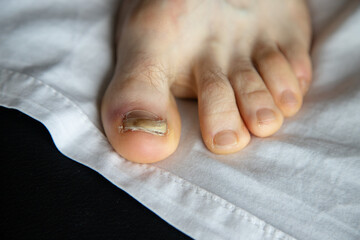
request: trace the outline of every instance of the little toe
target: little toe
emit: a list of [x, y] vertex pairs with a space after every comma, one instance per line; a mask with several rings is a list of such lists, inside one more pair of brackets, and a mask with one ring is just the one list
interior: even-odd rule
[[311, 83], [312, 75], [311, 59], [308, 48], [305, 44], [302, 44], [295, 40], [288, 43], [280, 44], [280, 48], [282, 52], [288, 60], [295, 75], [298, 80], [302, 94], [305, 95], [308, 90]]
[[230, 82], [233, 87], [242, 118], [245, 122], [247, 127], [251, 133], [259, 137], [267, 137], [279, 130], [283, 122], [283, 115], [276, 105], [269, 91], [249, 59], [249, 60], [239, 60], [235, 61], [234, 67], [230, 75]]
[[220, 67], [216, 64], [211, 63], [207, 60], [199, 64], [196, 69], [196, 75], [198, 95], [199, 120], [203, 139], [208, 149], [213, 152], [219, 154], [227, 154], [237, 152], [246, 146], [250, 140], [250, 135], [241, 119], [239, 111], [237, 107], [235, 97], [230, 83], [226, 76], [222, 72]]
[[255, 65], [271, 94], [276, 104], [282, 112], [285, 117], [290, 117], [297, 113], [301, 107], [302, 103], [302, 93], [300, 89], [299, 83], [288, 62], [284, 55], [276, 47], [268, 45], [270, 46], [258, 46], [255, 50], [253, 56], [253, 60]]
[[151, 70], [146, 67], [140, 70], [138, 69], [131, 74], [121, 75], [121, 71], [117, 71], [105, 94], [102, 104], [102, 120], [105, 132], [111, 144], [120, 155], [129, 160], [140, 163], [150, 163], [160, 161], [172, 154], [176, 149], [179, 144], [181, 124], [179, 115], [174, 97], [170, 93], [166, 77], [161, 70], [159, 74], [148, 74]]

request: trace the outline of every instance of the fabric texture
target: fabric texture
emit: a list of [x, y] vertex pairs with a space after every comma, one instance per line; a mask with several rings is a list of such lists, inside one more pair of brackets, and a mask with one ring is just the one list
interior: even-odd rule
[[197, 116], [197, 102], [178, 100], [183, 128], [178, 150], [166, 160], [155, 164], [135, 164], [124, 159], [114, 152], [104, 135], [99, 115], [100, 101], [114, 69], [114, 31], [116, 11], [119, 2], [114, 0], [68, 1], [63, 0], [45, 1], [18, 0], [2, 2], [0, 14], [0, 104], [9, 108], [15, 108], [42, 122], [49, 130], [56, 146], [65, 155], [97, 171], [114, 184], [127, 192], [172, 225], [192, 237], [198, 239], [360, 239], [360, 233], [360, 59], [360, 5], [359, 1], [315, 0], [310, 2], [315, 33], [312, 57], [314, 68], [314, 80], [301, 110], [296, 116], [286, 120], [280, 131], [270, 138], [262, 139], [253, 137], [251, 143], [241, 152], [226, 156], [220, 156], [210, 153], [202, 143]]

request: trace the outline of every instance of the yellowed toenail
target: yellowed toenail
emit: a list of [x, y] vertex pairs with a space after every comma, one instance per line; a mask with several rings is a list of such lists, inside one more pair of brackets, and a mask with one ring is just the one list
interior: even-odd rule
[[296, 98], [294, 93], [290, 90], [285, 90], [282, 94], [281, 98], [281, 102], [286, 105], [297, 105], [298, 103], [297, 99]]
[[135, 111], [128, 112], [124, 117], [122, 121], [122, 125], [119, 126], [119, 131], [121, 132], [134, 131], [140, 131], [156, 135], [162, 136], [166, 135], [167, 131], [167, 121], [160, 118], [154, 114], [151, 113], [143, 110], [133, 110]]
[[219, 148], [230, 147], [237, 144], [238, 140], [237, 134], [234, 131], [226, 130], [216, 134], [213, 141], [214, 142], [214, 146]]
[[266, 108], [261, 108], [263, 109], [259, 109], [256, 113], [257, 118], [258, 122], [258, 124], [263, 125], [268, 124], [272, 122], [276, 119], [274, 112], [270, 109]]

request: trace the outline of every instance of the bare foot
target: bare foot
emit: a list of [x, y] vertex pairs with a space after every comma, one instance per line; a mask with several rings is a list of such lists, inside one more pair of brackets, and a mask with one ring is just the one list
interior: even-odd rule
[[311, 80], [311, 66], [309, 51], [311, 33], [309, 16], [305, 0], [202, 0], [160, 0], [144, 1], [124, 0], [121, 7], [118, 29], [116, 72], [104, 96], [102, 107], [102, 118], [105, 131], [110, 142], [117, 152], [128, 160], [144, 163], [156, 162], [167, 157], [175, 151], [179, 143], [181, 123], [174, 97], [198, 99], [200, 124], [203, 140], [209, 150], [218, 154], [226, 154], [239, 151], [249, 143], [250, 133], [260, 137], [270, 136], [281, 127], [284, 117], [289, 117], [298, 112], [302, 104], [302, 99], [308, 88]]

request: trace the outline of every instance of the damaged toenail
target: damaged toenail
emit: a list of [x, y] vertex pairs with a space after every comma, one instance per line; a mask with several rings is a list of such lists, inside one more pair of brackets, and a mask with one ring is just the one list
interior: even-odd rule
[[142, 110], [135, 110], [129, 112], [125, 114], [122, 120], [122, 125], [119, 126], [119, 132], [124, 133], [122, 132], [133, 131], [140, 131], [156, 135], [163, 136], [167, 133], [167, 121], [162, 119], [156, 115], [150, 112]]
[[286, 105], [297, 105], [298, 103], [298, 102], [294, 93], [290, 90], [286, 90], [282, 93], [281, 98], [281, 102]]
[[276, 117], [274, 113], [271, 109], [266, 108], [262, 108], [256, 112], [257, 120], [258, 120], [258, 124], [261, 125], [268, 124], [272, 122], [276, 119]]
[[219, 147], [221, 148], [236, 145], [238, 141], [238, 139], [237, 134], [233, 131], [229, 130], [225, 130], [216, 134], [213, 141], [215, 146], [215, 147]]

